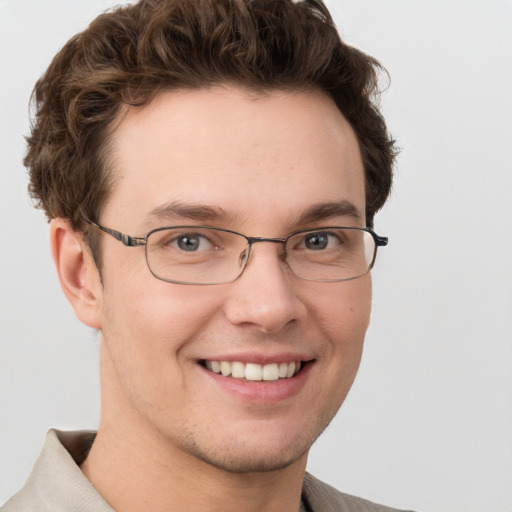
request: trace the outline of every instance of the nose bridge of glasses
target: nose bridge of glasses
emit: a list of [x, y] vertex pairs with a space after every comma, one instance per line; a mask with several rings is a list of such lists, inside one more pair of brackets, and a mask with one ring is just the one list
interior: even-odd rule
[[258, 237], [247, 237], [248, 243], [251, 245], [255, 243], [266, 242], [274, 243], [278, 244], [282, 244], [286, 243], [286, 239], [282, 238], [278, 238]]
[[257, 243], [266, 242], [277, 244], [281, 245], [282, 248], [279, 254], [281, 259], [284, 260], [286, 259], [286, 247], [287, 239], [283, 238], [279, 238], [257, 237], [249, 237], [248, 242], [249, 240], [249, 245], [252, 249], [252, 245]]
[[244, 263], [246, 265], [252, 252], [252, 246], [257, 243], [266, 242], [282, 245], [283, 249], [280, 253], [280, 259], [285, 260], [286, 258], [286, 239], [282, 238], [256, 237], [245, 237], [247, 241], [248, 245], [244, 250], [240, 256], [240, 263]]

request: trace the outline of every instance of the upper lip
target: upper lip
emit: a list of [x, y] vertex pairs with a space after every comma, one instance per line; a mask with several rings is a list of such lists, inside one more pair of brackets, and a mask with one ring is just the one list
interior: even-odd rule
[[263, 365], [275, 363], [294, 362], [306, 362], [315, 359], [310, 355], [291, 351], [289, 352], [283, 352], [272, 354], [257, 352], [246, 352], [242, 353], [213, 355], [205, 357], [199, 359], [199, 361], [221, 361], [249, 363], [254, 363]]

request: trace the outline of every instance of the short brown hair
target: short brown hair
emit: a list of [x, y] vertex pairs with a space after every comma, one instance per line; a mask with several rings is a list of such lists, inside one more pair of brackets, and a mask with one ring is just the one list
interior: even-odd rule
[[367, 224], [371, 226], [376, 211], [382, 207], [390, 192], [395, 149], [375, 101], [379, 94], [377, 80], [381, 66], [376, 60], [342, 42], [327, 8], [319, 0], [142, 0], [136, 4], [118, 8], [98, 16], [87, 29], [73, 37], [56, 56], [34, 88], [35, 117], [24, 162], [30, 171], [30, 193], [49, 218], [61, 217], [70, 219], [74, 229], [84, 231], [87, 220], [97, 221], [110, 189], [112, 172], [108, 165], [109, 142], [119, 110], [125, 105], [140, 106], [147, 105], [158, 92], [178, 88], [199, 88], [230, 82], [258, 91], [321, 89], [333, 99], [356, 133], [365, 170]]

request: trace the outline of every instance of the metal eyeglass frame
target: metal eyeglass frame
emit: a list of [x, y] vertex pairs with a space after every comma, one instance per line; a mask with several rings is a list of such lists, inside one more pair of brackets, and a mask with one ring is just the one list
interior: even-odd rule
[[[304, 229], [292, 232], [284, 238], [250, 237], [238, 232], [228, 229], [202, 225], [198, 226], [183, 225], [173, 226], [166, 226], [153, 229], [149, 231], [142, 237], [136, 237], [128, 235], [119, 231], [108, 228], [92, 221], [88, 221], [87, 224], [105, 233], [110, 235], [127, 247], [145, 246], [146, 263], [151, 273], [158, 279], [167, 282], [178, 284], [201, 285], [227, 284], [235, 281], [242, 275], [249, 261], [253, 244], [261, 242], [279, 243], [285, 245], [288, 240], [292, 237], [299, 234], [312, 231], [330, 229], [339, 229], [365, 231], [371, 235], [375, 244], [375, 248], [372, 260], [365, 273], [350, 278], [334, 279], [308, 279], [298, 275], [289, 267], [293, 274], [302, 279], [307, 281], [324, 282], [336, 282], [347, 281], [359, 278], [365, 275], [373, 268], [378, 247], [388, 246], [388, 237], [379, 236], [369, 227], [362, 228], [358, 227], [336, 226], [330, 226], [315, 228]], [[147, 241], [150, 235], [156, 232], [176, 228], [186, 228], [209, 229], [229, 233], [243, 237], [247, 241], [248, 249], [244, 264], [238, 275], [229, 281], [215, 282], [193, 282], [173, 280], [165, 278], [155, 273], [149, 264], [147, 252]]]

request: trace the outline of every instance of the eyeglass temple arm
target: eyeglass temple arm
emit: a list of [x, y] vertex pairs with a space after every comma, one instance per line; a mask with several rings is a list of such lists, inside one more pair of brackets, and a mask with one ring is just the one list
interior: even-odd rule
[[375, 242], [376, 246], [387, 246], [388, 242], [388, 237], [385, 237], [376, 235], [375, 238]]
[[100, 225], [94, 222], [90, 221], [89, 224], [94, 227], [112, 236], [117, 240], [121, 242], [126, 246], [138, 246], [147, 244], [145, 238], [137, 238], [106, 227]]

